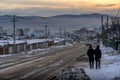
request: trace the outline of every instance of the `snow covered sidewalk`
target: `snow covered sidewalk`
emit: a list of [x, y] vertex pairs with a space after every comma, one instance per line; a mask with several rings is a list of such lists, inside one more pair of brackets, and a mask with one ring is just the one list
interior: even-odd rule
[[[86, 70], [85, 71], [87, 75], [92, 79], [90, 80], [114, 80], [115, 77], [120, 77], [120, 57], [119, 53], [118, 55], [116, 51], [111, 48], [106, 48], [103, 46], [101, 46], [102, 53], [101, 68], [102, 69], [95, 69], [95, 68], [93, 69], [89, 69], [89, 67], [84, 69]], [[116, 80], [120, 80], [120, 79], [118, 79]]]

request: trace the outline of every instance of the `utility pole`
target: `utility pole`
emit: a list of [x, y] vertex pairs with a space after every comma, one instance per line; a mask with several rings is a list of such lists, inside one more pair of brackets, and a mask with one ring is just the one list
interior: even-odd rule
[[88, 29], [86, 33], [87, 33], [87, 42], [89, 42], [88, 37]]
[[46, 50], [48, 46], [47, 43], [48, 35], [47, 37], [48, 34], [47, 29], [48, 27], [46, 22], [44, 28], [45, 26], [45, 34], [46, 46]]
[[97, 39], [99, 44], [100, 39], [99, 38], [99, 30], [101, 29], [97, 28]]
[[104, 27], [103, 20], [104, 22], [103, 16], [101, 16], [101, 20], [102, 26], [102, 40], [104, 37]]
[[107, 16], [107, 20], [106, 24], [107, 30], [107, 35], [108, 45], [109, 47], [109, 27], [108, 29], [109, 25], [109, 22], [108, 24], [109, 20], [109, 16]]
[[64, 40], [65, 44], [64, 42], [65, 45], [67, 40], [66, 37], [66, 29], [64, 27]]
[[61, 27], [59, 28], [60, 34], [60, 39], [62, 36], [62, 31]]
[[66, 29], [64, 27], [64, 37], [66, 40], [67, 35], [66, 37]]
[[62, 39], [61, 40], [62, 36], [62, 28], [61, 27], [59, 28], [60, 34], [59, 32], [60, 38], [60, 43]]
[[17, 16], [13, 15], [13, 33], [14, 43], [13, 52], [15, 55], [16, 51], [16, 43], [15, 38], [16, 34], [15, 33], [16, 21], [16, 17]]
[[49, 39], [51, 36], [50, 30], [48, 28], [47, 30], [47, 38]]

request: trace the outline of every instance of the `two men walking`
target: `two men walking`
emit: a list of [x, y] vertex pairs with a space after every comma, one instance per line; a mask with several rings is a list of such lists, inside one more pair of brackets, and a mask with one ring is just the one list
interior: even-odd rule
[[94, 68], [94, 59], [96, 63], [96, 69], [99, 68], [100, 68], [100, 63], [101, 55], [101, 51], [98, 44], [98, 46], [97, 46], [95, 50], [93, 49], [91, 45], [90, 45], [88, 50], [87, 53], [87, 54], [89, 58], [90, 69], [93, 68]]

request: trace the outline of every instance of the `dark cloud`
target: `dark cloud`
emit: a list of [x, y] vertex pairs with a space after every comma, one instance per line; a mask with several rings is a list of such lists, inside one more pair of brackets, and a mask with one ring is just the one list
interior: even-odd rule
[[116, 4], [98, 4], [94, 6], [101, 7], [112, 7], [118, 5]]

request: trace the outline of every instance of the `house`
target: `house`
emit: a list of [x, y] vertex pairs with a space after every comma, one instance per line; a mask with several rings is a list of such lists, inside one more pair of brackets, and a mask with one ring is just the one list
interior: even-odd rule
[[29, 39], [31, 40], [27, 40], [27, 51], [34, 49], [43, 48], [45, 48], [47, 44], [45, 40], [46, 39]]
[[54, 42], [52, 39], [46, 39], [48, 40], [44, 39], [30, 39], [32, 40], [27, 40], [27, 50], [29, 50], [41, 48], [41, 49], [44, 48], [51, 46], [55, 43]]
[[0, 54], [12, 54], [14, 50], [15, 50], [15, 53], [19, 53], [23, 51], [29, 51], [35, 49], [37, 49], [42, 48], [40, 49], [45, 48], [52, 46], [53, 44], [54, 46], [54, 40], [50, 39], [30, 39], [28, 40], [15, 40], [15, 49], [14, 48], [14, 41], [12, 40], [0, 40]]
[[[12, 40], [0, 40], [0, 54], [9, 54], [13, 53], [13, 52], [14, 46], [13, 48], [14, 44], [14, 41]], [[15, 45], [16, 47], [15, 52], [18, 53], [25, 50], [26, 48], [26, 42], [23, 40], [17, 40], [15, 41]]]

